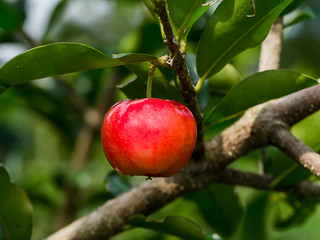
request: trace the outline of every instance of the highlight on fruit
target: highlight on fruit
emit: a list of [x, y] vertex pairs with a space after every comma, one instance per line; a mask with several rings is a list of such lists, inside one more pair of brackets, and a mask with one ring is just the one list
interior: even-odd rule
[[182, 104], [175, 101], [152, 98], [147, 98], [136, 100], [122, 100], [109, 109], [104, 118], [101, 129], [101, 134], [102, 146], [107, 159], [113, 168], [120, 173], [126, 175], [140, 175], [150, 177], [168, 177], [180, 171], [188, 162], [192, 154], [196, 142], [197, 134], [197, 129], [195, 120], [190, 110]]

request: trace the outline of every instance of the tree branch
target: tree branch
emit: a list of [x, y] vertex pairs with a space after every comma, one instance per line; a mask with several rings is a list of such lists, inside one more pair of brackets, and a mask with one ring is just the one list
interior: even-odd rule
[[271, 143], [276, 146], [289, 156], [311, 172], [320, 178], [320, 155], [315, 152], [291, 134], [290, 130], [288, 128], [278, 125], [273, 128], [270, 134], [272, 135]]
[[[149, 181], [134, 189], [118, 197], [107, 202], [97, 210], [60, 230], [48, 238], [48, 240], [66, 239], [67, 240], [76, 239], [80, 240], [89, 239], [105, 239], [121, 231], [123, 226], [127, 223], [129, 217], [135, 214], [148, 214], [155, 211], [175, 199], [189, 192], [204, 188], [213, 182], [221, 181], [226, 183], [232, 181], [232, 176], [227, 176], [230, 172], [224, 171], [228, 164], [240, 157], [256, 149], [266, 146], [272, 142], [274, 128], [280, 120], [288, 126], [294, 123], [293, 119], [298, 120], [301, 118], [291, 117], [296, 115], [296, 110], [289, 107], [285, 115], [287, 118], [282, 118], [283, 114], [282, 106], [287, 106], [291, 104], [292, 99], [297, 99], [303, 91], [304, 99], [301, 103], [297, 103], [299, 108], [309, 108], [307, 99], [314, 99], [314, 91], [320, 91], [320, 86], [315, 86], [292, 94], [275, 101], [271, 101], [258, 105], [248, 110], [241, 119], [214, 138], [206, 143], [206, 150], [208, 161], [202, 162], [190, 162], [186, 168], [172, 177], [164, 179], [162, 178]], [[301, 195], [317, 195], [318, 187], [309, 186], [310, 192], [305, 192], [301, 189], [305, 186], [305, 182], [301, 185], [285, 188], [276, 187], [277, 190], [292, 192]], [[252, 187], [267, 189], [270, 180], [261, 180], [254, 183], [248, 181], [250, 176], [252, 180], [254, 175], [246, 174], [239, 183], [241, 186], [241, 181], [246, 184]], [[314, 105], [320, 107], [320, 103], [313, 102]], [[289, 142], [288, 149], [291, 146]], [[302, 114], [305, 112], [297, 112]]]
[[[301, 142], [294, 138], [288, 130], [291, 126], [312, 113], [320, 109], [320, 86], [316, 86], [292, 94], [283, 98], [258, 105], [246, 111], [241, 119], [217, 136], [200, 147], [197, 151], [206, 153], [207, 161], [203, 162], [191, 161], [184, 170], [169, 178], [161, 178], [146, 182], [138, 187], [107, 202], [95, 211], [60, 230], [47, 238], [49, 240], [74, 240], [105, 239], [121, 231], [132, 215], [139, 214], [149, 214], [159, 209], [173, 200], [185, 194], [205, 187], [214, 182], [236, 185], [247, 186], [254, 188], [266, 190], [274, 190], [305, 196], [320, 196], [320, 187], [309, 182], [305, 182], [289, 187], [277, 186], [273, 189], [269, 188], [273, 177], [238, 171], [226, 168], [230, 163], [253, 150], [273, 144], [282, 150], [316, 174], [320, 172], [319, 156]], [[185, 63], [184, 55], [180, 50], [179, 43], [175, 42], [174, 35], [169, 20], [164, 0], [155, 0], [155, 13], [159, 16], [166, 37], [165, 41], [170, 53], [170, 66], [176, 70], [180, 82], [181, 92], [187, 105], [194, 115], [197, 121], [199, 137], [202, 143], [202, 118], [194, 89], [188, 69]], [[271, 32], [264, 45], [269, 46], [267, 50], [263, 48], [260, 63], [260, 70], [279, 68], [279, 59], [270, 62], [275, 56], [279, 56], [282, 44], [273, 40]], [[272, 31], [277, 33], [277, 40], [281, 39], [282, 23], [275, 24]], [[270, 44], [275, 46], [270, 52]], [[265, 53], [272, 53], [271, 56]]]
[[320, 186], [317, 184], [312, 183], [314, 182], [307, 181], [291, 186], [278, 186], [271, 188], [270, 186], [273, 180], [272, 176], [267, 175], [263, 175], [231, 169], [226, 169], [222, 174], [218, 182], [231, 185], [235, 185], [249, 187], [256, 189], [274, 191], [274, 190], [287, 193], [292, 194], [298, 195], [302, 197], [320, 197]]
[[168, 62], [171, 67], [174, 68], [178, 76], [179, 80], [180, 91], [183, 97], [187, 107], [190, 109], [194, 116], [197, 124], [197, 143], [194, 151], [197, 157], [197, 158], [201, 158], [204, 152], [203, 136], [202, 127], [202, 116], [198, 102], [197, 95], [194, 85], [193, 85], [190, 73], [186, 65], [185, 56], [181, 50], [179, 43], [175, 42], [175, 37], [171, 26], [166, 7], [166, 2], [162, 0], [156, 0], [155, 3], [155, 13], [159, 16], [162, 27], [165, 34], [166, 39], [164, 41], [167, 46], [170, 53], [170, 59]]
[[283, 21], [283, 17], [278, 17], [275, 23], [273, 24], [267, 37], [262, 44], [261, 49], [259, 64], [259, 71], [263, 71], [273, 69], [278, 69], [280, 64], [280, 55], [282, 48], [282, 41]]

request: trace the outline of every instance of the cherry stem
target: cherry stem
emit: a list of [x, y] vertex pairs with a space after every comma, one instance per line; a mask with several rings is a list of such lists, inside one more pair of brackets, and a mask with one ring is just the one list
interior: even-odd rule
[[148, 75], [147, 86], [147, 90], [146, 94], [147, 98], [151, 98], [152, 96], [152, 83], [154, 75], [154, 73], [157, 67], [158, 63], [157, 62], [153, 64], [150, 68], [149, 74]]

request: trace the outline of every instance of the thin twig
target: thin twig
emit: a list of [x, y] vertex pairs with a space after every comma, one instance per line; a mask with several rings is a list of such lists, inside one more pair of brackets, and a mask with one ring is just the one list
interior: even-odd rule
[[288, 186], [276, 186], [273, 188], [270, 187], [273, 180], [272, 176], [266, 175], [262, 175], [254, 173], [246, 172], [241, 171], [233, 169], [226, 169], [222, 174], [218, 182], [226, 184], [250, 187], [256, 189], [272, 191], [276, 191], [285, 192], [289, 194], [294, 194], [298, 195], [302, 197], [320, 197], [320, 186], [315, 183], [308, 181], [303, 182], [296, 185]]
[[190, 73], [186, 65], [185, 56], [180, 49], [179, 43], [175, 42], [175, 37], [171, 26], [166, 7], [165, 1], [161, 0], [156, 0], [155, 3], [155, 13], [159, 16], [162, 27], [165, 34], [166, 39], [164, 41], [168, 48], [170, 55], [169, 65], [174, 68], [177, 73], [179, 79], [180, 87], [180, 91], [182, 95], [187, 107], [190, 109], [194, 116], [197, 124], [197, 133], [198, 137], [196, 146], [194, 151], [197, 158], [202, 158], [204, 151], [203, 137], [202, 128], [202, 116], [198, 102], [197, 96], [194, 85], [193, 85]]

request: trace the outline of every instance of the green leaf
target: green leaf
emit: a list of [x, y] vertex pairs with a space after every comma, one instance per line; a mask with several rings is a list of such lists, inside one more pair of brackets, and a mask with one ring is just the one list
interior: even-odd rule
[[143, 0], [145, 5], [156, 22], [158, 25], [160, 21], [159, 20], [159, 19], [155, 13], [154, 14], [155, 6], [153, 0]]
[[156, 59], [156, 57], [145, 54], [121, 54], [110, 57], [105, 55], [92, 47], [77, 43], [56, 43], [42, 46], [31, 49], [15, 57], [9, 61], [0, 68], [0, 86], [8, 87], [25, 82], [46, 77], [74, 72], [96, 69], [116, 66], [136, 63], [146, 61], [152, 61]]
[[302, 3], [306, 1], [307, 0], [295, 0], [285, 8], [281, 14], [281, 15], [285, 15], [291, 12], [300, 6]]
[[4, 166], [0, 165], [0, 223], [7, 239], [10, 240], [27, 240], [31, 238], [32, 228], [32, 207], [30, 202], [27, 196], [24, 191], [19, 188], [16, 184], [10, 181], [9, 175]]
[[[140, 63], [126, 66], [129, 70], [137, 76], [136, 78], [131, 78], [124, 83], [119, 86], [119, 89], [124, 92], [127, 97], [133, 99], [146, 97], [146, 85], [151, 64], [149, 63]], [[177, 87], [170, 83], [164, 74], [158, 69], [155, 69], [154, 76], [152, 86], [152, 96], [157, 98], [168, 99], [177, 100], [175, 101], [184, 102]]]
[[167, 0], [167, 3], [170, 16], [176, 26], [179, 28], [182, 26], [186, 28], [190, 26], [204, 14], [211, 5], [206, 5], [204, 6], [201, 4], [206, 3], [206, 0], [196, 0], [192, 1], [188, 0]]
[[1, 86], [0, 87], [0, 95], [4, 93], [6, 90], [6, 88]]
[[209, 79], [210, 85], [210, 92], [212, 95], [216, 94], [216, 93], [225, 95], [234, 85], [240, 81], [240, 75], [238, 71], [233, 65], [229, 64], [227, 64], [223, 69]]
[[270, 70], [268, 71], [256, 73], [241, 81], [233, 87], [223, 99], [208, 115], [205, 120], [205, 126], [213, 125], [231, 118], [241, 113], [245, 110], [253, 106], [272, 99], [278, 98], [297, 91], [317, 84], [317, 81], [311, 77], [288, 70]]
[[237, 55], [246, 49], [254, 47], [261, 43], [267, 35], [271, 26], [286, 6], [287, 6], [294, 0], [255, 0], [256, 10], [256, 15], [253, 17], [246, 17], [253, 13], [253, 7], [251, 1], [245, 0], [228, 0], [221, 3], [213, 14], [204, 31], [198, 44], [197, 55], [197, 70], [200, 78], [205, 79], [220, 71], [225, 65]]
[[225, 185], [221, 184], [213, 184], [208, 188], [197, 192], [192, 194], [187, 198], [190, 198], [197, 203], [203, 215], [207, 221], [215, 231], [221, 236], [225, 238], [229, 237], [234, 233], [241, 222], [244, 212], [242, 206], [240, 205], [238, 196], [234, 193], [234, 186]]
[[274, 226], [278, 228], [286, 228], [291, 227], [298, 226], [302, 224], [315, 212], [316, 208], [319, 203], [319, 199], [317, 198], [302, 198], [298, 196], [292, 195], [287, 195], [285, 202], [290, 207], [292, 212], [287, 216], [282, 216], [280, 210], [277, 211], [276, 217], [274, 220]]
[[132, 227], [140, 227], [159, 232], [176, 236], [185, 239], [203, 240], [204, 238], [202, 231], [199, 225], [187, 218], [179, 216], [168, 216], [164, 219], [160, 221], [148, 220], [142, 215], [135, 215], [129, 219], [129, 223], [130, 223]]
[[258, 240], [263, 240], [267, 239], [266, 218], [268, 212], [267, 210], [269, 195], [268, 193], [258, 193], [248, 204], [246, 211], [245, 217], [240, 228], [240, 233], [237, 239], [242, 240], [256, 240], [258, 235]]
[[14, 8], [7, 4], [2, 1], [0, 1], [0, 28], [2, 28], [6, 30], [15, 30], [21, 27], [24, 19], [22, 15]]
[[294, 125], [291, 130], [293, 134], [311, 148], [316, 151], [320, 151], [320, 137], [319, 139], [320, 133], [319, 123], [320, 121], [320, 111], [318, 111], [313, 114], [300, 121], [300, 122]]
[[310, 9], [309, 11], [297, 11], [292, 14], [292, 16], [290, 13], [290, 16], [288, 20], [286, 21], [285, 26], [286, 27], [288, 27], [304, 21], [311, 19], [315, 17], [315, 13]]

